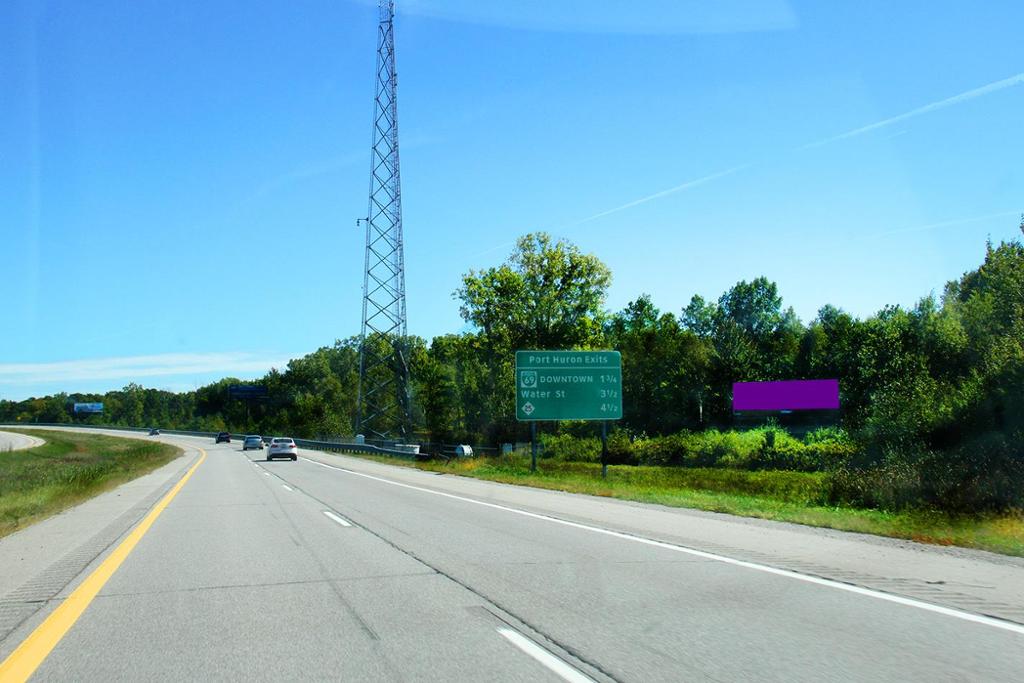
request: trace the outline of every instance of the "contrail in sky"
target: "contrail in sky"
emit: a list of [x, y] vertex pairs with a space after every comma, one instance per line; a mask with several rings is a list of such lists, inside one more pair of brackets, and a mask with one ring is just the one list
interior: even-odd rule
[[1017, 210], [1012, 210], [982, 215], [940, 222], [910, 227], [908, 227], [877, 233], [876, 236], [884, 236], [912, 232], [924, 231], [939, 228], [968, 224], [996, 218], [1001, 218], [1016, 215], [1021, 215], [1023, 211]]
[[1019, 74], [917, 108], [910, 111], [815, 142], [805, 145], [802, 149], [817, 147], [841, 140], [851, 138], [875, 130], [915, 117], [952, 106], [1012, 87], [1024, 84], [1024, 72]]
[[610, 209], [598, 213], [564, 226], [563, 228], [572, 228], [608, 215], [619, 212], [650, 201], [724, 177], [753, 166], [753, 163], [747, 163], [689, 181]]
[[[979, 87], [951, 97], [919, 107], [908, 112], [879, 121], [817, 142], [807, 144], [797, 149], [806, 149], [853, 137], [918, 116], [958, 104], [1008, 88], [1024, 84], [1024, 72], [1014, 76]], [[685, 183], [596, 214], [564, 227], [573, 227], [674, 193], [686, 189], [700, 185], [751, 167], [754, 163], [747, 163]]]
[[[598, 219], [668, 195], [701, 185], [751, 167], [754, 163], [747, 163], [689, 181], [601, 212], [565, 225], [550, 229], [551, 233], [562, 234], [568, 230]], [[515, 242], [507, 242], [492, 247], [472, 255], [471, 258], [475, 258], [515, 244]]]
[[[925, 114], [959, 104], [1015, 86], [1024, 85], [1024, 72], [914, 109], [822, 140], [806, 144], [792, 151], [796, 151], [819, 147], [838, 141], [855, 137], [876, 130]], [[701, 185], [752, 167], [755, 163], [747, 163], [689, 181], [681, 184], [603, 211], [566, 225], [555, 231], [570, 229], [612, 214], [694, 187]], [[1009, 215], [1007, 212], [968, 219], [899, 230], [894, 232], [929, 229]], [[473, 256], [480, 256], [515, 243], [510, 242], [490, 248]], [[899, 135], [906, 131], [900, 131], [891, 137]]]
[[[798, 149], [806, 149], [853, 137], [937, 110], [945, 108], [1012, 87], [1024, 84], [1024, 72], [1008, 78], [985, 85], [948, 98], [922, 106], [905, 113], [895, 116], [816, 142], [805, 145]], [[565, 226], [567, 228], [574, 227], [608, 215], [693, 187], [706, 183], [751, 167], [754, 163], [748, 163], [690, 181], [601, 212]]]

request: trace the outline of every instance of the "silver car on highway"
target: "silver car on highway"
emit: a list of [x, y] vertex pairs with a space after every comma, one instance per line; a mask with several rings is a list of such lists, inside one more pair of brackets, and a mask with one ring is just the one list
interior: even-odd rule
[[246, 451], [250, 449], [255, 449], [262, 450], [264, 447], [264, 443], [262, 437], [257, 435], [248, 435], [244, 438], [243, 445], [243, 451]]
[[271, 440], [266, 459], [271, 460], [278, 458], [289, 458], [295, 462], [297, 459], [297, 446], [292, 438], [275, 437]]

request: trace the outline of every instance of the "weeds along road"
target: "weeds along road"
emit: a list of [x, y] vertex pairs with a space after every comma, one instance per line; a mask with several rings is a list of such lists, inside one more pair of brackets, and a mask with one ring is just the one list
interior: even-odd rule
[[[264, 462], [262, 454], [206, 439], [163, 436], [186, 449], [186, 456], [148, 480], [154, 491], [132, 534], [123, 534], [100, 553], [81, 553], [82, 571], [5, 631], [0, 630], [0, 677], [33, 674], [37, 680], [229, 679], [690, 681], [701, 680], [1014, 680], [1024, 669], [1024, 562], [979, 552], [928, 548], [911, 543], [469, 480], [316, 452], [301, 452], [299, 461]], [[19, 542], [68, 539], [38, 525], [0, 541], [0, 564], [7, 564]], [[0, 616], [17, 608], [23, 588], [0, 595]], [[51, 521], [75, 523], [74, 509]]]

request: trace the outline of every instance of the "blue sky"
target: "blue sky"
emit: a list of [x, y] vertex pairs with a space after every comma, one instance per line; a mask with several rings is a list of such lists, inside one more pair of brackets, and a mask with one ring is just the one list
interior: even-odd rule
[[[614, 273], [608, 306], [616, 310], [646, 291], [663, 310], [678, 312], [695, 293], [714, 299], [738, 280], [767, 275], [806, 322], [827, 302], [864, 317], [888, 303], [908, 305], [981, 262], [986, 238], [1013, 239], [1024, 207], [1023, 60], [1019, 47], [1024, 5], [1018, 2], [863, 2], [527, 0], [500, 2], [410, 0], [399, 4], [397, 39], [409, 329], [425, 337], [465, 329], [451, 295], [464, 271], [501, 263], [518, 235], [541, 229], [569, 238], [605, 261]], [[0, 254], [4, 265], [0, 345], [0, 398], [119, 387], [131, 381], [180, 391], [225, 375], [255, 377], [293, 357], [359, 332], [363, 234], [354, 221], [366, 211], [376, 11], [374, 2], [312, 1], [299, 3], [13, 2], [0, 5]]]

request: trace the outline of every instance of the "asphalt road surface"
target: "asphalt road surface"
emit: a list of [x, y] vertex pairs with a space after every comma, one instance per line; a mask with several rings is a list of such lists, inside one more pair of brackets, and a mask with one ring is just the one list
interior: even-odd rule
[[10, 451], [36, 447], [43, 444], [43, 440], [36, 437], [19, 434], [15, 433], [0, 431], [0, 453]]
[[[531, 490], [420, 472], [322, 453], [302, 452], [299, 461], [264, 462], [261, 452], [242, 453], [240, 444], [164, 436], [187, 449], [160, 496], [173, 495], [127, 553], [78, 616], [63, 614], [105, 570], [130, 536], [123, 536], [96, 555], [76, 577], [6, 634], [0, 631], [0, 659], [41, 658], [32, 680], [95, 681], [121, 680], [572, 681], [1013, 681], [1024, 677], [1024, 611], [1022, 563], [984, 555], [885, 545], [853, 535], [810, 531], [766, 523], [737, 523], [724, 516]], [[926, 600], [908, 580], [906, 589], [873, 587], [856, 572], [887, 557], [898, 563], [889, 581], [941, 568], [968, 586], [971, 575], [998, 593], [945, 592], [941, 580]], [[751, 546], [766, 538], [780, 551], [729, 552], [730, 544]], [[0, 565], [12, 559], [17, 535], [0, 544]], [[819, 565], [792, 564], [815, 553], [826, 554]], [[193, 475], [177, 490], [168, 487], [190, 471]]]

